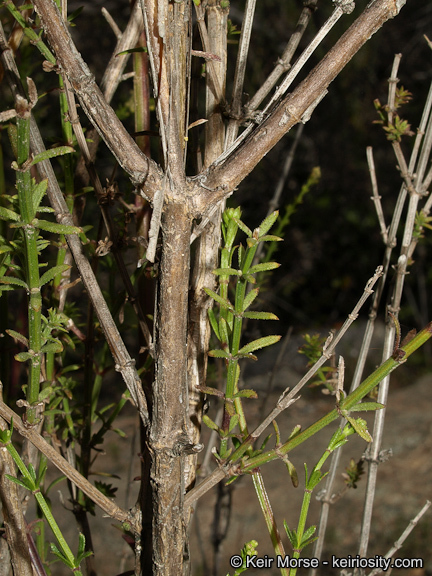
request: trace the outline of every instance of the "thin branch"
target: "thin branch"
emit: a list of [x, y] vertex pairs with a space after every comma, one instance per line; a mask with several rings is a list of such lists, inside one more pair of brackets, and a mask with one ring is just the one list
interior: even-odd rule
[[104, 17], [111, 28], [116, 37], [118, 41], [122, 38], [122, 33], [120, 29], [114, 19], [110, 14], [108, 10], [104, 7], [102, 7], [101, 12]]
[[367, 149], [367, 159], [370, 175], [373, 193], [372, 199], [374, 203], [380, 227], [382, 237], [385, 244], [387, 244], [388, 237], [387, 236], [387, 229], [385, 223], [384, 215], [381, 202], [381, 197], [378, 192], [378, 187], [372, 147], [368, 146]]
[[[391, 558], [403, 545], [405, 541], [412, 531], [418, 524], [420, 520], [430, 507], [432, 503], [430, 501], [426, 501], [426, 503], [416, 516], [409, 522], [409, 524], [404, 531], [397, 541], [395, 541], [392, 547], [384, 556], [385, 560]], [[378, 568], [370, 572], [368, 576], [375, 576], [378, 574], [382, 573], [382, 570]], [[385, 573], [388, 575], [392, 572], [392, 568]]]
[[90, 71], [75, 46], [68, 30], [54, 2], [47, 2], [43, 0], [35, 0], [34, 5], [51, 45], [62, 68], [65, 72], [86, 114], [101, 136], [121, 166], [129, 175], [134, 183], [142, 185], [147, 198], [151, 199], [160, 180], [160, 174], [155, 163], [151, 162], [141, 151], [118, 118], [112, 108], [107, 104]]
[[41, 435], [37, 433], [33, 427], [26, 427], [19, 416], [0, 400], [0, 416], [10, 423], [13, 421], [14, 430], [18, 431], [20, 435], [27, 439], [42, 453], [72, 482], [109, 516], [123, 523], [129, 523], [134, 531], [138, 533], [141, 528], [138, 521], [131, 513], [121, 509], [111, 500], [105, 496], [87, 480], [60, 455]]
[[246, 117], [249, 117], [259, 106], [269, 93], [276, 85], [281, 75], [289, 70], [291, 66], [291, 60], [302, 38], [311, 17], [316, 8], [318, 0], [311, 0], [305, 3], [294, 32], [291, 36], [285, 49], [281, 57], [277, 62], [273, 70], [260, 88], [244, 107]]
[[197, 212], [203, 214], [223, 198], [229, 196], [236, 187], [279, 140], [296, 124], [302, 121], [307, 110], [325, 94], [328, 86], [357, 52], [367, 41], [387, 20], [396, 16], [404, 4], [404, 0], [397, 2], [393, 0], [376, 0], [367, 6], [364, 11], [343, 35], [334, 46], [296, 89], [275, 107], [274, 111], [251, 133], [243, 144], [230, 153], [228, 157], [222, 156], [208, 170], [191, 180], [203, 189], [196, 203]]
[[234, 80], [232, 97], [230, 109], [230, 120], [227, 129], [225, 144], [225, 149], [229, 148], [237, 137], [237, 133], [242, 119], [241, 111], [242, 105], [242, 98], [246, 68], [248, 54], [255, 10], [256, 0], [247, 0], [245, 8], [245, 12], [241, 29], [241, 33], [237, 58]]

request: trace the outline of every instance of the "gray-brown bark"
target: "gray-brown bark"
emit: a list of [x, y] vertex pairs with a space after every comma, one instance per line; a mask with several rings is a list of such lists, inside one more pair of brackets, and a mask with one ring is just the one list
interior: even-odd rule
[[185, 528], [183, 518], [184, 478], [183, 474], [185, 453], [192, 449], [187, 434], [188, 392], [186, 379], [187, 353], [186, 344], [189, 273], [189, 240], [191, 221], [184, 203], [168, 203], [165, 208], [162, 224], [163, 243], [157, 306], [155, 342], [156, 375], [153, 392], [152, 420], [149, 443], [149, 448], [152, 458], [150, 478], [153, 490], [153, 574], [160, 576], [176, 575], [181, 574], [185, 539]]

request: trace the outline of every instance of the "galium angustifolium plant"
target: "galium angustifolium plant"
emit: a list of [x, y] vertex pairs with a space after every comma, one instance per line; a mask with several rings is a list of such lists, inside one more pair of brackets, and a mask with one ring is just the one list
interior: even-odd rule
[[[220, 343], [220, 348], [209, 352], [210, 356], [224, 359], [227, 366], [226, 390], [222, 393], [224, 400], [224, 412], [221, 427], [217, 426], [206, 414], [203, 421], [211, 428], [218, 431], [221, 441], [217, 458], [226, 459], [232, 452], [231, 440], [235, 447], [239, 445], [238, 433], [234, 431], [238, 425], [240, 432], [240, 436], [243, 440], [248, 434], [247, 426], [241, 401], [242, 398], [257, 398], [256, 392], [252, 390], [239, 390], [238, 384], [240, 375], [239, 360], [244, 359], [257, 359], [252, 352], [279, 342], [280, 336], [266, 336], [241, 346], [241, 341], [244, 319], [277, 320], [273, 313], [249, 310], [259, 293], [259, 288], [253, 287], [256, 283], [255, 274], [272, 270], [280, 266], [275, 262], [253, 264], [254, 257], [259, 244], [263, 242], [274, 242], [282, 239], [268, 233], [278, 217], [278, 212], [273, 213], [263, 221], [259, 227], [252, 231], [240, 220], [241, 212], [240, 208], [230, 208], [224, 211], [222, 224], [223, 246], [221, 251], [220, 268], [213, 271], [219, 278], [219, 294], [209, 289], [204, 290], [219, 304], [219, 318], [210, 308], [209, 315], [211, 325], [216, 336]], [[239, 228], [247, 235], [246, 245], [233, 245]], [[206, 386], [202, 391], [208, 394], [215, 394], [219, 396], [220, 392]], [[230, 280], [234, 278], [234, 303], [229, 292]]]

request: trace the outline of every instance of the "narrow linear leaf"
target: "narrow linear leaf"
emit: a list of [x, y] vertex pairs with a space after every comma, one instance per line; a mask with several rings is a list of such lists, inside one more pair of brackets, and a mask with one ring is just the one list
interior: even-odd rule
[[211, 307], [208, 311], [208, 315], [210, 323], [211, 326], [218, 340], [221, 341], [221, 337], [220, 336], [218, 323], [215, 316], [214, 312], [212, 308]]
[[52, 342], [45, 344], [41, 349], [41, 353], [55, 353], [53, 354], [59, 353], [63, 351], [63, 345], [59, 342]]
[[27, 352], [22, 352], [17, 354], [13, 357], [19, 362], [25, 362], [33, 358], [33, 356], [31, 353]]
[[221, 275], [226, 276], [234, 275], [237, 276], [241, 276], [242, 272], [233, 268], [219, 268], [212, 271], [213, 274], [221, 276]]
[[244, 312], [243, 317], [251, 319], [264, 320], [279, 320], [279, 319], [275, 314], [267, 312], [263, 312], [254, 311], [250, 312]]
[[358, 404], [351, 408], [350, 407], [350, 412], [369, 411], [381, 410], [381, 409], [385, 408], [385, 405], [377, 402], [364, 402]]
[[36, 155], [31, 162], [30, 167], [42, 161], [48, 160], [52, 158], [75, 152], [73, 147], [67, 146], [62, 146], [47, 150]]
[[252, 237], [253, 234], [251, 229], [246, 226], [239, 218], [233, 218], [233, 219], [241, 230], [249, 237]]
[[20, 215], [13, 211], [9, 209], [0, 206], [0, 220], [20, 222]]
[[208, 288], [204, 288], [204, 291], [217, 302], [222, 306], [232, 311], [234, 311], [234, 307], [233, 306], [229, 300], [222, 297], [215, 292], [211, 290]]
[[147, 47], [139, 46], [137, 47], [120, 52], [116, 54], [116, 58], [117, 57], [121, 55], [136, 53], [147, 53], [148, 51]]
[[28, 348], [29, 345], [28, 340], [25, 336], [11, 329], [7, 330], [5, 332], [15, 340], [21, 343]]
[[259, 292], [259, 288], [255, 288], [251, 290], [250, 290], [248, 294], [245, 297], [243, 302], [242, 311], [243, 312], [249, 307], [256, 298], [257, 297]]
[[228, 327], [227, 321], [222, 317], [219, 322], [219, 326], [220, 340], [223, 344], [228, 344], [229, 340]]
[[40, 182], [36, 184], [33, 178], [32, 183], [32, 197], [33, 211], [35, 215], [40, 208], [40, 204], [46, 192], [47, 188], [48, 181], [49, 180], [45, 179]]
[[240, 415], [236, 414], [230, 418], [229, 427], [228, 431], [231, 432], [237, 425], [239, 420], [239, 416]]
[[315, 525], [311, 525], [307, 530], [306, 529], [303, 535], [303, 541], [305, 541], [309, 539], [315, 534], [316, 530], [316, 526]]
[[216, 423], [212, 420], [206, 415], [205, 416], [204, 414], [202, 419], [204, 424], [209, 428], [218, 432], [219, 432], [219, 428]]
[[81, 228], [73, 226], [66, 225], [60, 224], [53, 222], [42, 220], [35, 219], [33, 222], [33, 225], [38, 228], [45, 231], [57, 234], [66, 234], [64, 235], [73, 234], [79, 234], [82, 232]]
[[265, 263], [261, 263], [251, 267], [248, 271], [248, 274], [254, 274], [260, 272], [267, 271], [279, 268], [281, 264], [274, 262], [267, 262]]
[[369, 443], [373, 441], [372, 437], [367, 429], [367, 425], [366, 421], [360, 418], [356, 419], [346, 416], [347, 421], [352, 425], [358, 435], [362, 438]]
[[269, 346], [278, 342], [282, 337], [278, 335], [271, 335], [273, 336], [268, 336], [260, 338], [249, 343], [240, 349], [239, 352], [243, 354], [252, 352], [261, 348]]
[[222, 350], [210, 350], [208, 354], [209, 356], [217, 358], [224, 358], [229, 359], [231, 358], [231, 354], [229, 352]]
[[8, 276], [4, 276], [0, 278], [0, 283], [3, 284], [7, 284], [11, 285], [18, 286], [27, 290], [29, 289], [27, 283], [20, 279], [15, 277]]
[[259, 241], [262, 242], [268, 241], [271, 242], [278, 242], [283, 241], [283, 238], [273, 235], [265, 235], [259, 237]]
[[201, 393], [209, 395], [213, 395], [223, 399], [225, 399], [225, 395], [222, 391], [215, 388], [210, 387], [206, 386], [197, 386], [197, 387]]
[[72, 267], [66, 264], [62, 264], [54, 267], [45, 272], [40, 279], [40, 287], [44, 286], [46, 284], [55, 278], [56, 276], [61, 274], [67, 270], [71, 268]]
[[279, 215], [279, 211], [275, 211], [263, 220], [259, 227], [259, 237], [261, 240], [261, 237], [265, 235], [271, 228], [277, 219]]
[[258, 395], [256, 391], [251, 389], [243, 389], [234, 394], [233, 397], [234, 399], [243, 397], [248, 398], [254, 398], [254, 399], [258, 398]]

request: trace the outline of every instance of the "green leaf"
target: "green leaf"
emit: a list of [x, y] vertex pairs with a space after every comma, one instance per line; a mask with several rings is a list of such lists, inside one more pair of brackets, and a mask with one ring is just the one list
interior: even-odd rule
[[44, 273], [40, 279], [39, 285], [41, 287], [48, 283], [56, 277], [56, 276], [61, 274], [67, 270], [71, 268], [72, 267], [66, 264], [62, 264], [49, 269], [48, 271]]
[[253, 234], [250, 228], [249, 228], [238, 218], [233, 218], [233, 219], [241, 230], [249, 237], [252, 237]]
[[239, 421], [239, 416], [240, 415], [236, 414], [230, 418], [229, 427], [228, 431], [231, 432], [237, 425]]
[[254, 398], [254, 399], [258, 398], [258, 395], [255, 390], [249, 389], [244, 389], [237, 392], [233, 395], [233, 399], [238, 398], [244, 397], [247, 398]]
[[372, 442], [373, 440], [367, 428], [367, 422], [360, 418], [356, 419], [346, 416], [347, 421], [350, 423], [360, 437], [364, 439], [367, 442]]
[[237, 276], [241, 276], [242, 272], [233, 268], [219, 268], [212, 271], [213, 274], [221, 276], [221, 275], [226, 276], [234, 275]]
[[303, 541], [310, 539], [315, 533], [316, 531], [316, 527], [317, 526], [313, 525], [306, 530], [305, 531], [303, 535], [302, 543], [303, 545]]
[[73, 147], [67, 146], [62, 146], [47, 150], [36, 155], [31, 162], [30, 167], [42, 161], [48, 160], [55, 157], [60, 156], [71, 153], [75, 151]]
[[259, 238], [261, 239], [270, 229], [273, 225], [277, 219], [279, 215], [279, 211], [275, 211], [263, 220], [259, 227]]
[[70, 568], [73, 569], [75, 568], [74, 563], [71, 563], [69, 559], [61, 552], [59, 550], [53, 543], [50, 543], [51, 554], [52, 552], [58, 558], [66, 565]]
[[219, 322], [219, 326], [220, 340], [223, 344], [228, 344], [229, 340], [228, 327], [227, 321], [222, 317]]
[[218, 340], [221, 341], [221, 337], [220, 336], [218, 323], [215, 316], [214, 312], [212, 308], [209, 308], [208, 313], [210, 324]]
[[231, 354], [229, 352], [222, 350], [212, 350], [208, 352], [208, 354], [209, 356], [217, 358], [224, 358], [229, 359], [231, 358]]
[[29, 343], [27, 338], [23, 335], [13, 330], [9, 329], [10, 330], [6, 330], [6, 333], [13, 338], [28, 348], [29, 347]]
[[266, 263], [261, 263], [251, 267], [248, 271], [248, 274], [253, 274], [265, 271], [276, 269], [280, 267], [280, 264], [275, 262], [264, 262]]
[[[39, 208], [40, 212], [40, 204], [46, 192], [47, 188], [48, 181], [49, 180], [45, 179], [40, 182], [36, 184], [34, 179], [32, 179], [32, 197], [33, 211], [33, 215], [35, 215]], [[53, 209], [48, 209], [51, 211]]]
[[279, 320], [279, 319], [275, 314], [267, 312], [263, 312], [254, 311], [250, 312], [244, 312], [243, 317], [251, 319], [264, 320]]
[[293, 548], [293, 549], [297, 549], [297, 537], [296, 530], [290, 530], [288, 525], [286, 521], [284, 519], [284, 527], [289, 540]]
[[0, 206], [0, 220], [11, 221], [19, 222], [21, 220], [20, 215], [13, 211], [6, 208]]
[[245, 297], [243, 302], [242, 311], [243, 312], [249, 307], [256, 298], [257, 297], [259, 292], [259, 288], [255, 288], [251, 290], [250, 290], [248, 294]]
[[263, 242], [267, 241], [272, 242], [278, 242], [283, 241], [283, 238], [273, 235], [266, 235], [264, 236], [260, 236], [259, 239], [260, 242]]
[[11, 481], [27, 490], [33, 491], [33, 488], [29, 486], [30, 482], [29, 480], [25, 479], [20, 480], [13, 476], [8, 474], [4, 475]]
[[81, 228], [73, 226], [65, 225], [47, 221], [35, 219], [33, 222], [33, 225], [38, 228], [45, 231], [58, 234], [79, 234], [82, 232]]
[[249, 353], [254, 351], [271, 345], [276, 343], [280, 340], [281, 336], [273, 335], [272, 336], [268, 336], [260, 338], [249, 343], [240, 349], [238, 353], [244, 354]]
[[15, 360], [16, 360], [19, 362], [25, 362], [32, 359], [34, 355], [28, 352], [20, 352], [14, 356]]
[[3, 284], [12, 285], [20, 287], [26, 289], [28, 292], [29, 288], [28, 285], [22, 280], [19, 278], [8, 276], [4, 276], [0, 278], [0, 283]]
[[126, 50], [116, 54], [116, 57], [122, 55], [136, 53], [147, 53], [148, 51], [147, 47], [139, 46], [134, 48]]
[[206, 415], [203, 415], [202, 419], [204, 424], [209, 428], [215, 431], [219, 432], [220, 430], [219, 426], [217, 426], [217, 424]]
[[222, 297], [215, 292], [213, 291], [208, 288], [204, 288], [204, 291], [212, 298], [217, 302], [223, 307], [226, 308], [231, 311], [234, 311], [234, 307], [232, 305], [229, 300]]
[[42, 346], [41, 351], [41, 353], [52, 353], [56, 354], [62, 352], [63, 350], [63, 346], [60, 341], [52, 341]]
[[350, 412], [369, 411], [381, 410], [381, 409], [385, 408], [385, 405], [377, 402], [362, 402], [350, 408]]
[[287, 459], [288, 460], [284, 460], [289, 474], [294, 488], [297, 488], [299, 484], [298, 475], [295, 467], [292, 462]]

